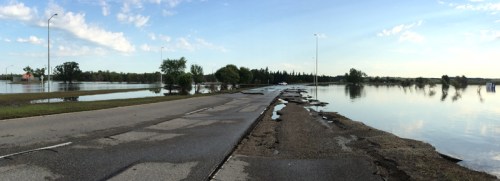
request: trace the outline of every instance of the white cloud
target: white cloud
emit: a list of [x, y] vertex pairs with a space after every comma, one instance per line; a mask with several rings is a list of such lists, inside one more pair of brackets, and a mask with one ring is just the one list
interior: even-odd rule
[[[51, 21], [54, 27], [67, 31], [79, 38], [85, 40], [105, 46], [121, 52], [127, 52], [125, 53], [133, 52], [135, 49], [131, 43], [125, 38], [122, 32], [113, 32], [107, 31], [97, 26], [93, 26], [86, 23], [85, 14], [81, 13], [77, 13], [60, 11], [59, 15]], [[51, 12], [56, 12], [54, 11], [48, 11]]]
[[226, 52], [228, 51], [225, 47], [213, 44], [214, 43], [209, 42], [202, 38], [201, 38], [200, 38], [180, 37], [182, 38], [177, 38], [175, 42], [173, 47], [168, 45], [166, 46], [167, 50], [173, 51], [180, 50], [192, 51], [201, 50], [213, 50], [221, 52]]
[[410, 31], [404, 31], [399, 38], [399, 41], [403, 42], [407, 41], [416, 43], [420, 43], [424, 41], [424, 37], [421, 35], [417, 33]]
[[500, 23], [500, 20], [496, 20], [495, 23]]
[[481, 11], [485, 11], [497, 13], [500, 11], [500, 2], [494, 3], [480, 3], [483, 1], [475, 1], [475, 3], [473, 4], [451, 4], [449, 5], [457, 9], [464, 10]]
[[104, 16], [108, 16], [110, 13], [110, 8], [109, 4], [107, 4], [106, 0], [100, 0], [99, 4], [100, 4], [102, 12], [102, 13]]
[[401, 24], [389, 29], [385, 29], [378, 33], [377, 36], [381, 37], [392, 36], [399, 36], [399, 41], [402, 42], [407, 42], [420, 43], [424, 41], [425, 40], [424, 36], [420, 34], [413, 31], [412, 30], [412, 29], [420, 26], [424, 23], [421, 19], [420, 21], [409, 24]]
[[187, 40], [189, 39], [183, 38], [178, 38], [176, 45], [176, 48], [182, 49], [190, 51], [194, 51], [195, 49], [195, 47]]
[[87, 46], [65, 45], [60, 45], [57, 47], [57, 51], [54, 51], [54, 55], [58, 57], [73, 57], [78, 56], [97, 55], [102, 56], [106, 54], [106, 50], [103, 49], [99, 47], [93, 48], [91, 48]]
[[423, 23], [423, 21], [421, 19], [420, 21], [410, 24], [403, 24], [395, 26], [394, 27], [390, 29], [385, 29], [381, 31], [383, 32], [378, 33], [377, 36], [384, 37], [382, 36], [387, 36], [396, 35], [406, 30], [412, 29], [412, 28], [421, 26]]
[[149, 36], [151, 40], [156, 40], [157, 39], [156, 34], [152, 33], [149, 33], [148, 36]]
[[181, 2], [182, 4], [182, 0], [165, 0], [166, 3], [172, 8], [178, 6]]
[[162, 11], [162, 15], [165, 16], [172, 16], [176, 14], [176, 12], [170, 10], [166, 10], [164, 8]]
[[33, 15], [36, 14], [36, 9], [27, 7], [22, 3], [15, 3], [5, 6], [0, 6], [0, 19], [11, 19], [28, 21], [33, 19]]
[[151, 52], [153, 49], [150, 45], [146, 44], [144, 44], [140, 46], [140, 49], [147, 52]]
[[144, 16], [137, 14], [137, 15], [121, 13], [118, 13], [117, 16], [117, 18], [120, 22], [125, 23], [131, 23], [135, 25], [137, 27], [141, 27], [145, 25], [146, 25], [149, 20], [150, 17], [148, 16]]
[[160, 34], [159, 37], [159, 39], [166, 42], [170, 42], [171, 41], [171, 37], [169, 36], [165, 36], [167, 35]]
[[196, 42], [198, 47], [200, 48], [204, 48], [208, 49], [215, 50], [222, 52], [227, 52], [227, 48], [226, 50], [225, 48], [221, 46], [215, 45], [212, 43], [206, 41], [206, 40], [199, 38], [195, 39]]
[[24, 43], [29, 43], [39, 45], [37, 44], [42, 44], [43, 42], [43, 40], [35, 36], [29, 36], [31, 37], [24, 39], [26, 38], [19, 38], [18, 37], [17, 42]]
[[3, 41], [10, 43], [12, 41], [10, 39], [6, 38], [4, 38]]

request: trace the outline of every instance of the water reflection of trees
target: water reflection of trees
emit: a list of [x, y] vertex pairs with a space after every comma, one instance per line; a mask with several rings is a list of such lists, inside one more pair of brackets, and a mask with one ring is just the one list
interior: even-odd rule
[[79, 83], [74, 83], [68, 84], [62, 83], [60, 84], [59, 85], [59, 91], [77, 91], [81, 90], [81, 87]]
[[484, 98], [482, 97], [481, 90], [482, 86], [479, 86], [477, 92], [477, 93], [479, 97], [480, 102], [483, 103], [484, 102]]
[[345, 94], [349, 96], [351, 100], [355, 100], [353, 99], [364, 97], [364, 89], [362, 85], [346, 85], [344, 91], [345, 89]]
[[62, 98], [62, 101], [65, 102], [77, 102], [79, 100], [79, 96], [76, 96], [72, 97], [66, 97]]
[[153, 89], [149, 89], [149, 91], [154, 93], [157, 94], [161, 93], [161, 88], [155, 88]]
[[447, 98], [448, 94], [449, 86], [443, 86], [442, 88], [442, 92], [441, 101], [443, 101]]
[[[462, 98], [462, 91], [464, 91], [466, 87], [454, 87], [455, 91], [453, 96], [451, 98], [453, 102], [454, 102]], [[445, 101], [449, 93], [449, 86], [442, 86], [442, 92], [441, 101]]]

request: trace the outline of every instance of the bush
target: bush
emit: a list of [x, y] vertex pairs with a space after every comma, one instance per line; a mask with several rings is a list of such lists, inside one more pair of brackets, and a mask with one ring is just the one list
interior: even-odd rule
[[192, 77], [191, 73], [182, 73], [178, 78], [178, 85], [179, 85], [181, 89], [181, 93], [185, 94], [189, 92], [192, 88]]

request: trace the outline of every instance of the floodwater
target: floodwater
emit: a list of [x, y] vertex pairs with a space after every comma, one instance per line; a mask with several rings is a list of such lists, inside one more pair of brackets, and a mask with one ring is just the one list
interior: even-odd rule
[[[45, 99], [35, 100], [31, 101], [32, 104], [43, 103], [69, 102], [82, 101], [96, 101], [107, 100], [124, 99], [139, 98], [156, 97], [163, 96], [169, 93], [168, 89], [160, 88], [154, 88], [154, 89], [134, 91], [127, 92], [109, 93], [103, 94], [89, 95], [73, 97], [57, 98]], [[197, 93], [204, 94], [214, 91], [207, 88], [208, 87], [201, 86], [199, 92]], [[194, 88], [188, 93], [191, 95], [195, 94]], [[178, 94], [178, 90], [172, 90], [171, 94]]]
[[282, 100], [280, 98], [278, 104], [275, 105], [273, 109], [272, 120], [276, 120], [281, 116], [278, 113], [278, 111], [282, 110], [285, 106], [286, 108], [286, 104], [289, 102]]
[[[161, 86], [158, 84], [136, 84], [128, 83], [106, 82], [80, 82], [72, 84], [64, 84], [58, 81], [51, 81], [51, 92], [64, 91], [92, 90], [115, 89], [124, 89], [147, 88], [154, 88]], [[42, 85], [37, 83], [35, 84], [11, 84], [10, 81], [0, 80], [0, 94], [21, 93], [31, 93], [48, 92], [48, 84]]]
[[[83, 101], [90, 101], [107, 100], [120, 99], [139, 98], [165, 96], [163, 95], [169, 91], [158, 87], [162, 86], [158, 83], [150, 84], [115, 83], [109, 82], [81, 82], [70, 85], [55, 81], [51, 85], [51, 92], [62, 91], [96, 90], [123, 89], [129, 89], [146, 88], [150, 90], [143, 90], [126, 92], [110, 93], [102, 94], [60, 98], [44, 99], [31, 101], [31, 103], [53, 103], [60, 102]], [[10, 81], [0, 80], [0, 94], [21, 93], [34, 93], [47, 92], [48, 89], [47, 85], [43, 86], [40, 84], [10, 84]], [[220, 90], [220, 86], [211, 87], [209, 86], [200, 86], [198, 93], [208, 93]], [[188, 94], [195, 94], [194, 84], [192, 89]], [[179, 92], [176, 90], [172, 90], [173, 95], [174, 94]]]
[[[366, 85], [362, 87], [352, 87], [343, 85], [318, 86], [317, 96], [320, 101], [329, 102], [326, 107], [317, 107], [318, 110], [337, 112], [354, 120], [362, 122], [368, 125], [394, 134], [401, 137], [419, 140], [432, 144], [440, 152], [463, 160], [459, 164], [475, 170], [484, 171], [494, 175], [500, 178], [500, 94], [487, 91], [485, 86], [470, 85], [466, 89], [456, 90], [451, 86], [447, 91], [442, 91], [440, 84], [432, 88], [428, 86], [421, 88], [414, 86], [407, 87], [397, 86], [378, 86]], [[314, 87], [307, 87], [308, 94], [314, 97], [316, 93]]]

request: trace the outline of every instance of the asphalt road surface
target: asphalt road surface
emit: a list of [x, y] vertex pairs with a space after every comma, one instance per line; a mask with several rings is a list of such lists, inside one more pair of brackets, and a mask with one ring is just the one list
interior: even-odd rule
[[265, 95], [251, 94], [228, 94], [125, 107], [102, 110], [7, 120], [0, 120], [0, 180], [183, 180], [206, 180], [230, 152], [245, 133], [280, 92], [281, 87], [269, 87], [260, 89]]

